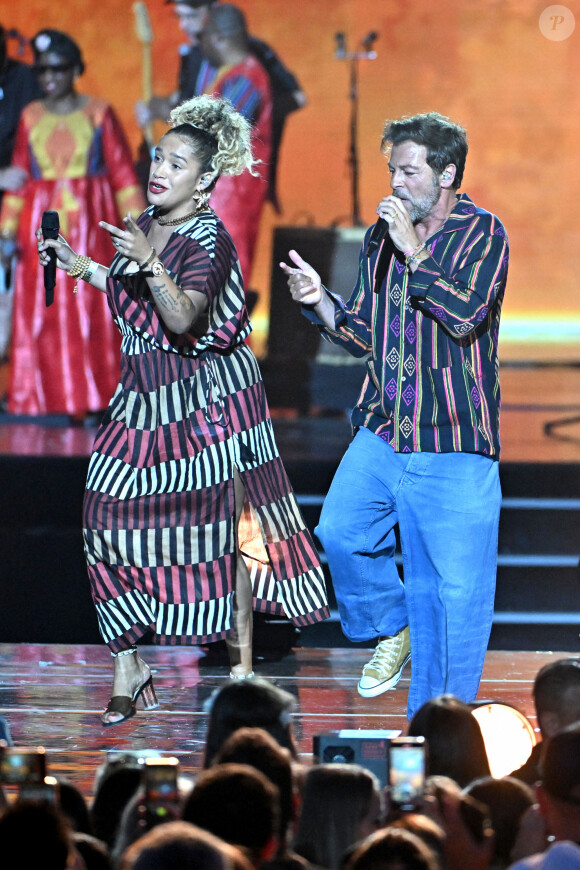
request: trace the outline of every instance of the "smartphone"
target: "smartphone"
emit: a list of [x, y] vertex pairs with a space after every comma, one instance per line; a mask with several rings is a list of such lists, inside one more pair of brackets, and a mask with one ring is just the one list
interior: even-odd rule
[[59, 787], [58, 782], [53, 776], [46, 776], [42, 783], [25, 781], [20, 785], [19, 794], [19, 800], [26, 801], [47, 803], [58, 808], [60, 802]]
[[25, 782], [30, 783], [43, 784], [46, 773], [46, 756], [44, 747], [29, 748], [3, 746], [0, 755], [0, 782], [9, 785], [20, 785]]
[[425, 781], [427, 773], [427, 744], [424, 737], [401, 737], [392, 739], [389, 743], [388, 752], [388, 790], [390, 803], [393, 809], [409, 812], [417, 810], [422, 804]]
[[143, 771], [145, 795], [144, 803], [149, 826], [165, 821], [177, 818], [180, 806], [180, 797], [178, 784], [179, 766], [178, 758], [173, 757], [166, 758], [145, 758]]

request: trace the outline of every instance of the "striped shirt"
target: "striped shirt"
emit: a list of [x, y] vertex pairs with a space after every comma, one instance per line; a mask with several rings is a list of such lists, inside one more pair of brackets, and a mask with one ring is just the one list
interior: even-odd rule
[[352, 356], [368, 356], [365, 381], [351, 417], [354, 430], [364, 425], [384, 438], [398, 452], [473, 452], [499, 459], [499, 421], [500, 395], [497, 348], [501, 308], [507, 276], [509, 252], [506, 232], [496, 216], [474, 205], [468, 196], [462, 193], [443, 227], [425, 242], [430, 256], [422, 261], [413, 275], [407, 271], [403, 254], [395, 248], [388, 236], [369, 259], [364, 252], [372, 227], [368, 229], [359, 260], [358, 280], [348, 303], [331, 293], [336, 309], [334, 330], [325, 327], [310, 308], [303, 311], [319, 327], [325, 339], [345, 348]]

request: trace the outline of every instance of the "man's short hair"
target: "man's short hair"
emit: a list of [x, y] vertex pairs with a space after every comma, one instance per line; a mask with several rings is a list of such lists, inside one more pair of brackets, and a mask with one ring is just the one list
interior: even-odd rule
[[534, 681], [533, 694], [535, 707], [538, 715], [545, 712], [550, 712], [554, 713], [567, 724], [580, 719], [580, 659], [572, 658], [555, 660], [547, 664], [539, 670]]
[[458, 124], [435, 111], [393, 121], [386, 122], [381, 143], [381, 151], [386, 151], [389, 145], [397, 145], [409, 140], [426, 148], [427, 153], [426, 162], [439, 175], [450, 163], [456, 166], [456, 173], [452, 187], [458, 189], [462, 182], [468, 148], [466, 131]]
[[575, 723], [562, 730], [549, 739], [544, 750], [540, 764], [541, 782], [543, 787], [551, 796], [568, 803], [577, 805], [580, 810], [580, 723]]
[[183, 820], [198, 826], [231, 844], [245, 849], [256, 858], [262, 850], [274, 837], [279, 836], [279, 790], [261, 773], [248, 765], [231, 763], [216, 766], [201, 773], [185, 803], [182, 813]]
[[209, 16], [206, 25], [206, 29], [217, 32], [220, 36], [232, 39], [246, 39], [248, 34], [247, 22], [244, 14], [242, 10], [233, 4], [221, 2], [213, 5], [209, 12]]

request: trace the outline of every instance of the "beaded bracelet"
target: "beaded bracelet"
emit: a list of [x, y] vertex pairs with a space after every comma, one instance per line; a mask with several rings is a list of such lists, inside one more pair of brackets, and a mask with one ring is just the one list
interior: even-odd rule
[[98, 268], [100, 264], [93, 262], [91, 258], [78, 254], [71, 268], [67, 273], [68, 276], [76, 279], [75, 285], [73, 289], [73, 293], [77, 294], [79, 281], [82, 280], [90, 282]]
[[418, 256], [426, 247], [424, 242], [418, 246], [407, 254], [405, 254], [405, 264], [409, 272], [412, 263], [419, 264]]

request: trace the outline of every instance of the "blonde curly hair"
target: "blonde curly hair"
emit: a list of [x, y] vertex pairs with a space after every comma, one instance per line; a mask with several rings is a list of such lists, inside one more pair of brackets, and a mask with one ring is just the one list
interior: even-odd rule
[[227, 99], [205, 95], [201, 95], [185, 101], [172, 110], [169, 119], [173, 132], [189, 141], [202, 165], [202, 171], [212, 171], [217, 175], [238, 175], [247, 170], [253, 175], [258, 175], [254, 168], [258, 162], [253, 156], [251, 142], [251, 124], [234, 107]]

